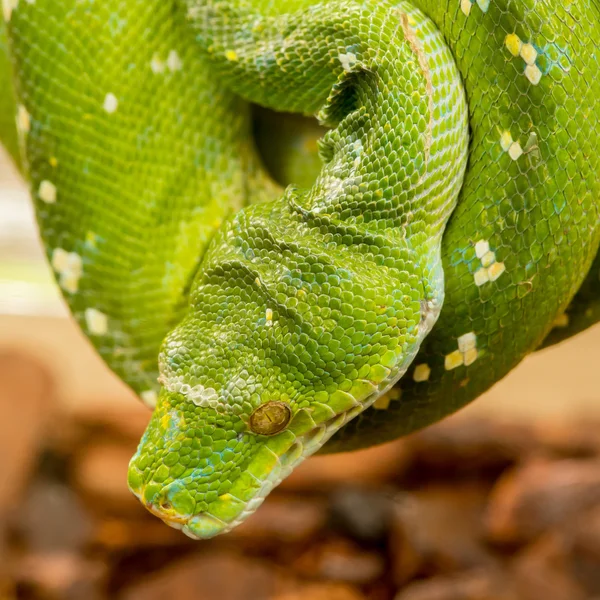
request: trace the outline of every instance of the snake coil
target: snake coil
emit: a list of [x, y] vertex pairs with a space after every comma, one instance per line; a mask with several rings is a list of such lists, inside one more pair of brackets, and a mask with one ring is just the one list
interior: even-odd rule
[[[600, 85], [597, 75], [600, 7], [595, 0], [430, 0], [288, 0], [280, 2], [260, 0], [2, 0], [14, 88], [18, 141], [47, 255], [70, 310], [105, 361], [155, 411], [129, 468], [129, 487], [154, 514], [193, 537], [204, 538], [228, 531], [247, 517], [297, 464], [324, 446], [326, 451], [349, 450], [390, 440], [448, 415], [479, 395], [545, 340], [558, 319], [572, 318], [571, 333], [596, 321], [597, 267], [592, 264], [598, 248]], [[306, 145], [297, 152], [306, 165], [318, 151], [321, 168], [306, 185], [281, 188], [263, 168], [252, 134], [251, 104], [316, 117], [327, 130], [315, 150]]]

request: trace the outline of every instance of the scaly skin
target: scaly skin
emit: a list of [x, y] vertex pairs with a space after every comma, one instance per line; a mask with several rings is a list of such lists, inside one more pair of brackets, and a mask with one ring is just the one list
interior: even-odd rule
[[[595, 0], [578, 0], [557, 6], [549, 0], [419, 0], [414, 3], [370, 1], [202, 2], [195, 0], [107, 0], [100, 5], [72, 0], [5, 1], [21, 138], [43, 241], [71, 311], [108, 364], [150, 404], [159, 401], [129, 470], [129, 486], [151, 511], [193, 537], [206, 538], [229, 530], [254, 511], [269, 491], [299, 462], [324, 446], [325, 451], [351, 449], [390, 440], [454, 411], [492, 385], [542, 342], [581, 284], [598, 249], [599, 84], [595, 75], [600, 12]], [[282, 195], [261, 168], [254, 152], [247, 101], [282, 111], [316, 115], [330, 130], [319, 144], [323, 166], [311, 188], [291, 187]], [[591, 300], [594, 286], [581, 290]]]
[[0, 141], [16, 164], [20, 167], [20, 159], [17, 134], [15, 126], [15, 117], [16, 113], [15, 100], [12, 87], [9, 83], [10, 81], [10, 66], [8, 54], [6, 29], [4, 21], [0, 18], [0, 90], [2, 90], [0, 94]]

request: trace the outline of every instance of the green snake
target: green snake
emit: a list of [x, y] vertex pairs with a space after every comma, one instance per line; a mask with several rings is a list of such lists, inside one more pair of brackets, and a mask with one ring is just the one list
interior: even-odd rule
[[[599, 320], [599, 262], [593, 263], [599, 246], [600, 4], [595, 0], [334, 0], [213, 0], [3, 0], [4, 24], [1, 34], [2, 137], [27, 176], [47, 257], [70, 310], [103, 359], [155, 411], [129, 467], [128, 486], [150, 511], [192, 537], [207, 538], [230, 530], [257, 509], [269, 492], [301, 461], [317, 451], [346, 451], [391, 440], [446, 416], [478, 396], [540, 345], [553, 343]], [[307, 128], [288, 113], [314, 117], [325, 130], [317, 143]]]

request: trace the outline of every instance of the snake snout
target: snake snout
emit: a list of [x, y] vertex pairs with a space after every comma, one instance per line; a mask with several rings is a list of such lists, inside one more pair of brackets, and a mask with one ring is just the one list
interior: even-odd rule
[[141, 497], [142, 503], [151, 513], [160, 518], [167, 524], [180, 530], [194, 515], [196, 510], [196, 502], [192, 494], [185, 487], [181, 480], [176, 480], [158, 489], [153, 483], [144, 487]]

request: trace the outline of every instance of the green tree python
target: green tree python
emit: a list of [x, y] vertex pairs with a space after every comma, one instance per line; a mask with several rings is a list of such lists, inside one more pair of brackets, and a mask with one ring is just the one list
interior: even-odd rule
[[[391, 440], [448, 415], [478, 396], [540, 345], [556, 342], [598, 321], [599, 263], [593, 263], [599, 246], [600, 4], [597, 0], [330, 0], [3, 0], [1, 137], [27, 176], [47, 257], [72, 314], [109, 367], [155, 410], [129, 468], [128, 487], [152, 513], [194, 538], [207, 538], [230, 530], [257, 509], [268, 493], [300, 462], [317, 451], [346, 451]], [[300, 145], [284, 135], [289, 118], [279, 112], [315, 118], [325, 130], [317, 144], [308, 134]], [[264, 162], [280, 163], [295, 153], [278, 176]], [[257, 107], [267, 125], [257, 134]]]

